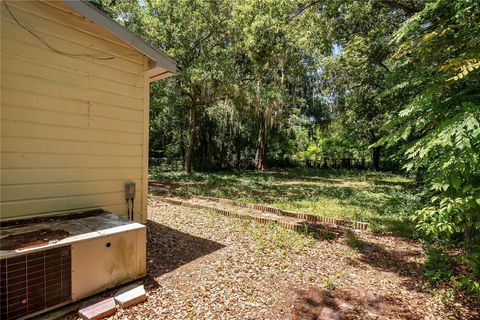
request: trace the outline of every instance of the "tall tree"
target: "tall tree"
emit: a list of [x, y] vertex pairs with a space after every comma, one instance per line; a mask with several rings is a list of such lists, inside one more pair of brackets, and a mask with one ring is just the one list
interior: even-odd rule
[[238, 51], [242, 58], [238, 63], [239, 70], [243, 75], [243, 85], [248, 89], [244, 92], [249, 95], [246, 100], [249, 104], [251, 109], [257, 120], [256, 129], [257, 134], [255, 158], [254, 162], [256, 170], [263, 170], [265, 166], [269, 136], [274, 125], [288, 116], [288, 108], [294, 100], [295, 92], [291, 90], [292, 84], [298, 78], [296, 70], [303, 67], [300, 52], [295, 45], [295, 40], [288, 32], [288, 26], [287, 19], [296, 5], [295, 1], [250, 0], [236, 3], [234, 15], [237, 30], [241, 30], [237, 41]]
[[184, 0], [180, 1], [168, 0], [151, 0], [145, 2], [144, 24], [146, 25], [148, 38], [152, 40], [155, 46], [162, 48], [165, 52], [175, 58], [178, 70], [177, 77], [162, 84], [169, 90], [173, 91], [182, 97], [176, 104], [183, 103], [179, 107], [188, 118], [189, 126], [187, 130], [188, 138], [184, 156], [184, 169], [186, 173], [190, 173], [192, 169], [192, 157], [197, 140], [199, 125], [205, 116], [206, 110], [225, 97], [225, 90], [228, 80], [230, 59], [228, 59], [230, 43], [229, 38], [231, 5], [230, 1], [216, 0]]
[[[303, 34], [303, 46], [315, 50], [324, 58], [319, 58], [319, 66], [322, 85], [320, 95], [324, 96], [332, 107], [334, 119], [356, 134], [359, 140], [365, 145], [371, 145], [383, 136], [382, 126], [397, 107], [384, 100], [376, 100], [375, 96], [387, 88], [388, 84], [386, 80], [390, 72], [390, 67], [384, 62], [390, 53], [389, 41], [392, 35], [406, 18], [405, 11], [397, 9], [399, 2], [370, 0], [366, 1], [351, 0], [347, 1], [314, 1], [300, 9], [294, 17], [293, 24], [298, 32]], [[382, 146], [376, 145], [370, 149], [373, 165], [376, 170], [380, 170], [380, 159]], [[412, 9], [417, 7], [411, 1]]]

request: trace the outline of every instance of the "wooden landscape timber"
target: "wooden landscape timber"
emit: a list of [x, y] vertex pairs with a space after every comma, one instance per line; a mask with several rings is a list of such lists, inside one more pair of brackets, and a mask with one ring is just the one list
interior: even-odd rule
[[197, 198], [229, 204], [243, 207], [250, 208], [261, 211], [269, 212], [275, 214], [301, 219], [314, 222], [329, 224], [344, 227], [346, 227], [357, 230], [366, 231], [369, 224], [365, 222], [353, 221], [346, 220], [304, 213], [302, 213], [284, 210], [278, 208], [267, 206], [261, 204], [245, 203], [223, 198], [206, 197], [202, 196], [196, 196]]
[[194, 198], [188, 199], [158, 197], [161, 201], [175, 205], [192, 208], [212, 210], [225, 216], [254, 221], [263, 224], [273, 223], [283, 228], [299, 232], [311, 232], [318, 236], [329, 238], [336, 238], [342, 233], [354, 230], [357, 231], [366, 231], [368, 227], [368, 223], [358, 222], [355, 221], [351, 222], [344, 220], [333, 218], [317, 216], [309, 214], [292, 212], [279, 209], [258, 204], [242, 203], [228, 199], [197, 196]]

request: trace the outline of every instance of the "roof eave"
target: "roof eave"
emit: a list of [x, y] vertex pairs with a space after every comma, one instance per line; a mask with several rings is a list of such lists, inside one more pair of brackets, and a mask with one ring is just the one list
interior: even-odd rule
[[176, 74], [176, 65], [175, 60], [154, 48], [111, 18], [94, 6], [85, 0], [77, 0], [73, 1], [69, 0], [63, 0], [64, 4], [76, 11], [95, 23], [101, 26], [123, 41], [127, 43], [142, 53], [150, 59], [150, 79], [154, 78], [158, 80], [157, 76], [164, 75], [163, 78]]

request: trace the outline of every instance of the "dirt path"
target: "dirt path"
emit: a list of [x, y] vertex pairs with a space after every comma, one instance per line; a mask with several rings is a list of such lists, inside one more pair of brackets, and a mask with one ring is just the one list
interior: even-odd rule
[[361, 248], [342, 237], [336, 240], [316, 240], [297, 233], [252, 222], [223, 216], [210, 211], [169, 205], [151, 198], [149, 210], [148, 276], [145, 281], [148, 289], [148, 302], [117, 313], [113, 318], [150, 319], [475, 319], [480, 309], [467, 299], [459, 299], [460, 303], [453, 305], [448, 303], [447, 298], [429, 293], [424, 288], [420, 270], [423, 259], [420, 245], [416, 242], [389, 236], [379, 237], [368, 234], [360, 235]]

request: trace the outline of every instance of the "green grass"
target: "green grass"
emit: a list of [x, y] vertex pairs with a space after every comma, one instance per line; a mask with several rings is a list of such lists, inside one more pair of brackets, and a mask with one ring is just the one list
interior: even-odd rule
[[293, 169], [277, 171], [254, 172], [256, 171], [236, 172], [196, 173], [187, 176], [181, 172], [162, 172], [153, 168], [150, 171], [150, 179], [160, 180], [168, 183], [169, 187], [158, 187], [153, 190], [161, 194], [173, 194], [181, 196], [199, 195], [234, 199], [238, 201], [260, 203], [284, 209], [289, 210], [345, 219], [350, 219], [369, 222], [371, 230], [377, 232], [388, 232], [407, 237], [412, 235], [413, 228], [408, 219], [409, 215], [420, 207], [420, 196], [412, 181], [405, 177], [388, 173], [364, 171], [359, 171], [316, 169]]

